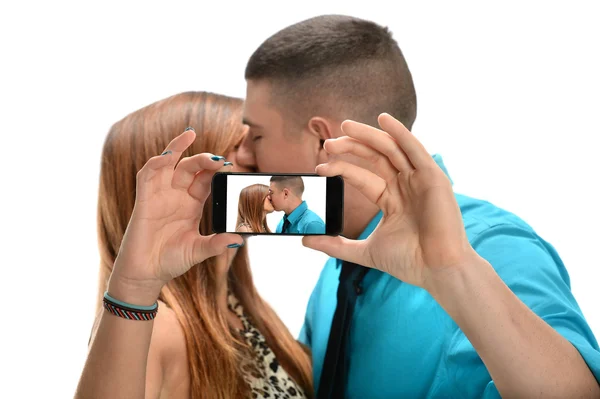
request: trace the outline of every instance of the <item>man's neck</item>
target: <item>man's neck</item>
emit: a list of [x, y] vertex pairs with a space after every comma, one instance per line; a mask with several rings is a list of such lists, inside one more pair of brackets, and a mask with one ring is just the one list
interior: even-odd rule
[[293, 201], [288, 208], [284, 210], [286, 216], [290, 217], [289, 216], [296, 208], [302, 204], [303, 200], [301, 199], [297, 199]]

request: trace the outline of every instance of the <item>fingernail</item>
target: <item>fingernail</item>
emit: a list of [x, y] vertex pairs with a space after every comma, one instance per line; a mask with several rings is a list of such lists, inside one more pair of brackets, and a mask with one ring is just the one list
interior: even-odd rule
[[185, 130], [185, 132], [189, 131], [190, 130], [195, 131], [193, 127], [189, 126], [191, 127], [187, 127]]
[[210, 158], [214, 161], [224, 160], [225, 158], [222, 156], [213, 156]]
[[224, 166], [231, 166], [234, 164], [231, 162], [224, 162]]
[[234, 243], [235, 244], [230, 244], [226, 247], [231, 248], [238, 248], [242, 246], [244, 244], [240, 244]]
[[169, 150], [168, 150], [164, 152], [160, 155], [165, 155], [170, 154], [173, 152]]

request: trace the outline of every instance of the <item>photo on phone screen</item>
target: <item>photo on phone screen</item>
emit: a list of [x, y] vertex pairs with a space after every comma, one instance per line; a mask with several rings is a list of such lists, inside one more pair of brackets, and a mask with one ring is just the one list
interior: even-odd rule
[[343, 180], [340, 176], [324, 177], [312, 174], [282, 174], [216, 173], [212, 181], [213, 209], [213, 230], [217, 233], [233, 233], [259, 235], [336, 235], [341, 233], [343, 220]]

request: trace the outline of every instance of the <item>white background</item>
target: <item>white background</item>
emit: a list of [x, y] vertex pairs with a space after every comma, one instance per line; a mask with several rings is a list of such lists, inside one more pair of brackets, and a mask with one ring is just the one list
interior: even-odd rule
[[[206, 90], [242, 97], [245, 93], [244, 66], [251, 53], [268, 35], [294, 22], [323, 13], [351, 14], [389, 25], [409, 61], [418, 94], [418, 118], [413, 130], [431, 152], [442, 153], [458, 192], [488, 200], [521, 216], [557, 248], [568, 268], [574, 293], [595, 333], [600, 336], [599, 264], [598, 153], [596, 144], [600, 133], [599, 14], [594, 2], [403, 2], [299, 2], [286, 9], [280, 2], [159, 2], [144, 1], [64, 2], [1, 2], [0, 11], [0, 130], [3, 148], [0, 159], [2, 216], [1, 227], [0, 353], [2, 398], [72, 397], [85, 358], [95, 302], [98, 264], [96, 233], [96, 207], [100, 151], [110, 125], [138, 108], [181, 91]], [[300, 329], [306, 303], [326, 256], [302, 248], [298, 237], [254, 237], [249, 245], [258, 290], [269, 300], [295, 335]], [[281, 254], [289, 254], [285, 267], [274, 261], [268, 249], [276, 245]]]
[[[227, 183], [227, 199], [226, 226], [227, 232], [234, 232], [236, 228], [238, 210], [239, 196], [242, 189], [253, 184], [263, 184], [269, 187], [270, 183], [270, 176], [239, 176], [229, 175]], [[315, 176], [302, 176], [305, 188], [302, 199], [307, 203], [308, 208], [314, 212], [325, 222], [326, 196], [326, 178]], [[267, 215], [267, 224], [272, 232], [275, 233], [278, 224], [284, 216], [284, 212], [274, 211]]]

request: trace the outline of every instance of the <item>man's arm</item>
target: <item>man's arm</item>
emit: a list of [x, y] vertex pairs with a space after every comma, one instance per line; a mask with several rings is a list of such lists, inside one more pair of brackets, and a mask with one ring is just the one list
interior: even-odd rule
[[[443, 281], [436, 281], [431, 292], [434, 297], [456, 322], [464, 334], [459, 332], [448, 354], [449, 362], [478, 362], [477, 355], [481, 358], [493, 380], [485, 384], [485, 393], [494, 393], [493, 384], [503, 397], [573, 397], [600, 398], [600, 388], [597, 380], [600, 376], [600, 354], [597, 343], [571, 293], [567, 273], [555, 252], [532, 233], [514, 226], [505, 225], [490, 228], [475, 239], [472, 245], [480, 256], [459, 271], [445, 276]], [[460, 383], [469, 384], [470, 376], [465, 375]], [[459, 365], [456, 379], [461, 379]]]
[[[402, 123], [388, 114], [380, 114], [378, 122], [383, 131], [351, 120], [343, 122], [342, 129], [347, 136], [325, 141], [324, 148], [330, 154], [352, 154], [370, 161], [373, 169], [369, 170], [338, 160], [320, 165], [314, 170], [321, 176], [341, 176], [373, 203], [379, 206], [384, 216], [367, 240], [351, 240], [343, 237], [307, 236], [303, 238], [304, 245], [324, 252], [333, 257], [381, 270], [405, 282], [426, 289], [449, 314], [471, 342], [488, 369], [500, 393], [507, 397], [599, 397], [600, 360], [596, 343], [593, 351], [588, 352], [574, 346], [532, 311], [510, 290], [495, 271], [507, 267], [520, 267], [522, 272], [538, 267], [557, 268], [558, 264], [548, 259], [548, 253], [533, 234], [514, 227], [512, 231], [502, 231], [504, 226], [490, 228], [474, 241], [468, 239], [462, 213], [448, 178], [424, 147]], [[562, 324], [561, 311], [551, 309], [550, 314]], [[577, 336], [570, 326], [560, 327], [565, 330]], [[552, 292], [553, 287], [545, 290], [541, 298]], [[507, 256], [493, 255], [499, 251], [508, 252]], [[506, 237], [515, 240], [499, 241], [495, 238]], [[523, 279], [523, 284], [531, 284], [531, 278]]]

